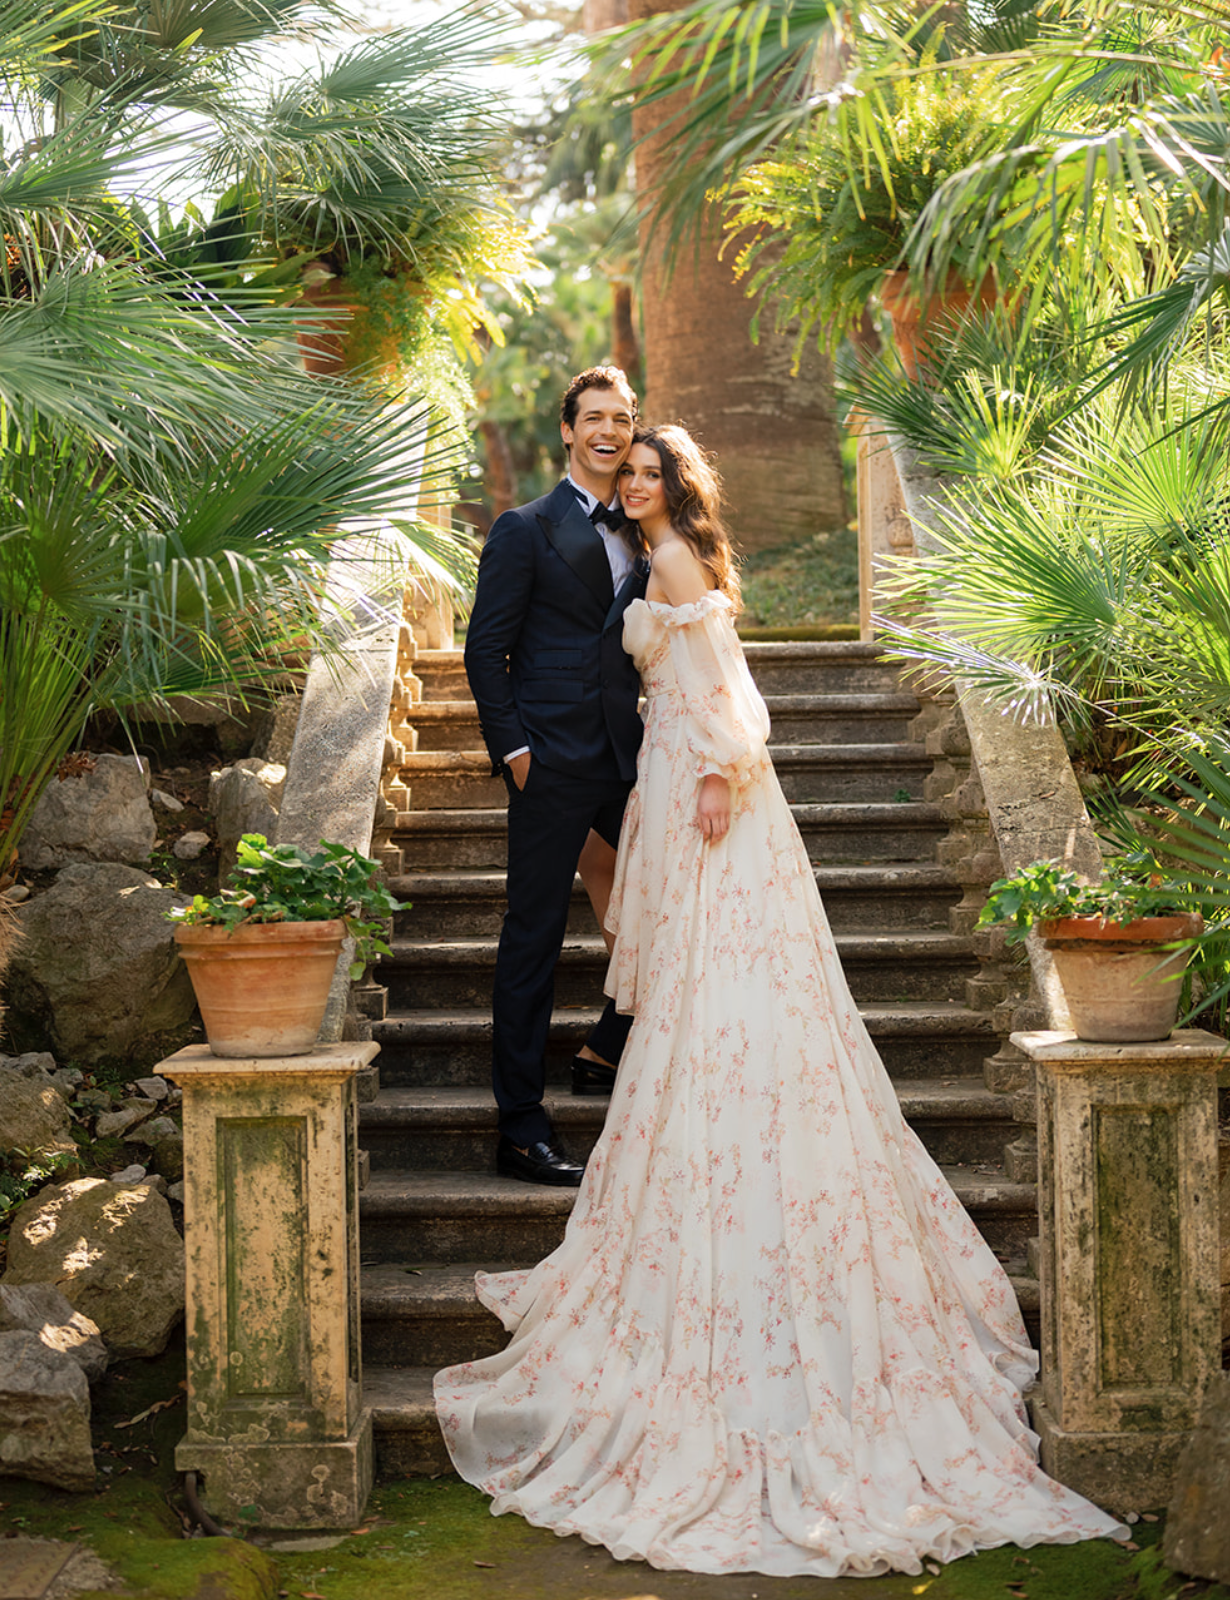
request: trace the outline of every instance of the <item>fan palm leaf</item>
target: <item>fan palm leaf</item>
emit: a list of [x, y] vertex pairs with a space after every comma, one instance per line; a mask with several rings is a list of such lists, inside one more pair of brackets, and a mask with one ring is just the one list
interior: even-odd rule
[[[891, 585], [884, 633], [904, 657], [958, 674], [1005, 703], [1037, 713], [1057, 709], [1079, 722], [1095, 714], [1137, 731], [1154, 752], [1135, 776], [1173, 767], [1172, 756], [1202, 742], [1230, 712], [1230, 543], [1220, 435], [1210, 420], [1185, 428], [1180, 413], [1119, 424], [1114, 397], [1098, 402], [1060, 434], [1045, 474], [964, 498], [939, 533], [937, 551], [904, 568]], [[919, 608], [928, 608], [935, 627], [918, 622]]]

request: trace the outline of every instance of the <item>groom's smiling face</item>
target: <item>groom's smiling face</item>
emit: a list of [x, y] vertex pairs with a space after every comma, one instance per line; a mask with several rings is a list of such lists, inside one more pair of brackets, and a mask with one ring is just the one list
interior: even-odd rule
[[576, 421], [573, 426], [561, 424], [561, 437], [569, 450], [571, 474], [579, 483], [597, 493], [609, 487], [615, 473], [627, 457], [634, 428], [634, 414], [630, 394], [619, 388], [588, 388], [577, 397]]

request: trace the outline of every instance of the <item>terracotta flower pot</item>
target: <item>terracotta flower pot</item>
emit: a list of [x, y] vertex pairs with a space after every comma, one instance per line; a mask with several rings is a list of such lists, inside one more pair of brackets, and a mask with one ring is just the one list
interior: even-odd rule
[[341, 920], [311, 922], [247, 924], [231, 932], [216, 926], [179, 925], [174, 937], [188, 968], [212, 1053], [220, 1056], [261, 1058], [309, 1053], [316, 1043], [346, 928]]
[[1163, 947], [1199, 934], [1204, 922], [1197, 913], [1140, 918], [1123, 924], [1092, 917], [1077, 917], [1040, 921], [1039, 933], [1054, 958], [1075, 1031], [1080, 1039], [1099, 1042], [1144, 1042], [1165, 1039], [1175, 1027], [1183, 976], [1191, 952], [1184, 950], [1167, 950]]
[[974, 305], [980, 314], [996, 304], [997, 288], [994, 272], [987, 272], [976, 289], [961, 279], [955, 271], [950, 272], [943, 288], [920, 298], [911, 284], [908, 269], [895, 269], [887, 273], [879, 288], [879, 298], [892, 323], [894, 340], [907, 375], [912, 380], [917, 380], [919, 359], [927, 359], [930, 354], [929, 330], [952, 329]]
[[[402, 389], [401, 354], [396, 336], [387, 332], [379, 339], [372, 339], [370, 329], [371, 311], [347, 278], [329, 277], [306, 283], [299, 303], [315, 312], [331, 313], [302, 320], [296, 328], [296, 337], [305, 370], [314, 377], [336, 377], [363, 365], [375, 380], [391, 391]], [[422, 287], [407, 279], [400, 284], [407, 297], [422, 299]]]

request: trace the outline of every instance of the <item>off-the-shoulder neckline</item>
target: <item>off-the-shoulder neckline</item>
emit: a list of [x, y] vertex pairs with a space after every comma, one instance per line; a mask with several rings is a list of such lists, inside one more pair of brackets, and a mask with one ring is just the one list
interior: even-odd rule
[[680, 624], [699, 619], [713, 611], [723, 612], [732, 609], [731, 599], [720, 590], [714, 589], [697, 601], [677, 606], [661, 601], [652, 601], [642, 597], [637, 603], [642, 603], [654, 614], [664, 621]]

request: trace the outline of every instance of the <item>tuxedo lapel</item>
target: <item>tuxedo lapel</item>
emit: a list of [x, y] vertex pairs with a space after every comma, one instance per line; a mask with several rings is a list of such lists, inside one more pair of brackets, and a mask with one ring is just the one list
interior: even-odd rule
[[610, 607], [614, 596], [610, 566], [602, 538], [590, 521], [570, 484], [565, 479], [549, 498], [539, 521], [548, 540], [568, 565], [594, 594], [605, 609]]
[[634, 599], [644, 597], [650, 570], [649, 563], [643, 556], [637, 556], [632, 569], [625, 578], [608, 611], [604, 626], [604, 630], [612, 626], [621, 619], [627, 608]]

